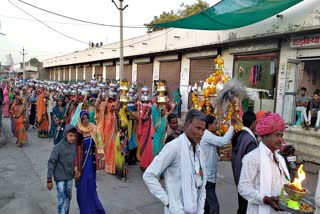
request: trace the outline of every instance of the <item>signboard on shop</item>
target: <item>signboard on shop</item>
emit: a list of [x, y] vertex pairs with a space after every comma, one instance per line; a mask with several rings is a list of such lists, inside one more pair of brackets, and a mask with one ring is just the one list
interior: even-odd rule
[[306, 35], [295, 36], [291, 37], [290, 43], [290, 47], [293, 48], [315, 48], [320, 47], [320, 33], [316, 34], [312, 34]]

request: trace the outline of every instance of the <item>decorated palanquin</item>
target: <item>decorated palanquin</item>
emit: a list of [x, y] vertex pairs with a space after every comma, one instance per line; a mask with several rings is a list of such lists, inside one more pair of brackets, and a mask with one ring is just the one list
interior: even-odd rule
[[[224, 71], [224, 61], [220, 55], [214, 61], [214, 72], [208, 77], [203, 85], [202, 90], [199, 90], [196, 84], [192, 92], [192, 96], [193, 108], [204, 112], [209, 115], [211, 114], [217, 117], [220, 123], [219, 128], [216, 134], [222, 137], [227, 131], [231, 122], [232, 117], [237, 117], [237, 123], [235, 127], [236, 133], [242, 129], [242, 122], [240, 114], [240, 104], [243, 98], [247, 96], [245, 88], [237, 81], [230, 78]], [[230, 160], [231, 156], [231, 142], [220, 149], [220, 158], [223, 160]], [[214, 109], [214, 112], [211, 111]]]

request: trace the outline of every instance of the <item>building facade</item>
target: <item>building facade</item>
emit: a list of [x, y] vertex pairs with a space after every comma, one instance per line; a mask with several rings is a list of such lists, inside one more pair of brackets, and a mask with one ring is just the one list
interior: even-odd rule
[[[217, 31], [204, 31], [181, 29], [168, 29], [124, 41], [124, 78], [131, 82], [152, 87], [157, 80], [165, 80], [167, 85], [169, 98], [173, 98], [173, 91], [179, 88], [181, 92], [183, 101], [182, 111], [186, 112], [191, 106], [191, 100], [188, 88], [196, 83], [199, 85], [214, 71], [213, 60], [217, 55], [221, 55], [225, 61], [225, 72], [242, 82], [248, 89], [254, 99], [248, 102], [246, 108], [255, 111], [262, 109], [280, 113], [285, 119], [288, 124], [293, 124], [295, 120], [295, 96], [301, 86], [307, 87], [310, 96], [320, 85], [320, 75], [318, 70], [320, 63], [320, 6], [316, 0], [309, 0], [300, 3], [278, 15], [255, 24], [233, 30]], [[48, 79], [59, 81], [89, 81], [93, 78], [100, 80], [106, 80], [119, 79], [119, 42], [89, 49], [51, 58], [44, 61], [44, 68], [48, 75]]]

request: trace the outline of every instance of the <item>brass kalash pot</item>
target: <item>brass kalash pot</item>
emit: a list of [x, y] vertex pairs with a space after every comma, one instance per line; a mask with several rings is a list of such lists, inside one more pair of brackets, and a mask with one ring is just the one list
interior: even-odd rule
[[166, 87], [164, 83], [162, 82], [158, 82], [157, 92], [159, 93], [157, 100], [157, 103], [160, 105], [166, 104], [168, 100], [167, 101], [167, 97], [163, 94], [166, 92]]
[[129, 96], [128, 98], [127, 93], [129, 90], [129, 82], [125, 80], [124, 80], [120, 82], [120, 91], [121, 89], [120, 101], [121, 103], [126, 104], [129, 102]]

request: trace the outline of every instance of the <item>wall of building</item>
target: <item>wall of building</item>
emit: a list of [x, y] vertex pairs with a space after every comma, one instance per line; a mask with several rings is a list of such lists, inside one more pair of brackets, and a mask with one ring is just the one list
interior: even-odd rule
[[[124, 49], [125, 57], [130, 57], [177, 50], [214, 45], [267, 37], [284, 34], [304, 31], [318, 29], [320, 24], [319, 13], [320, 9], [320, 5], [317, 0], [308, 0], [300, 3], [292, 7], [281, 13], [281, 19], [275, 16], [252, 25], [232, 30], [218, 31], [213, 31], [178, 29], [169, 29], [162, 31], [156, 32], [124, 41]], [[97, 48], [89, 49], [49, 59], [44, 61], [44, 67], [48, 67], [68, 65], [91, 62], [94, 61], [115, 59], [119, 57], [119, 43], [113, 43]]]

